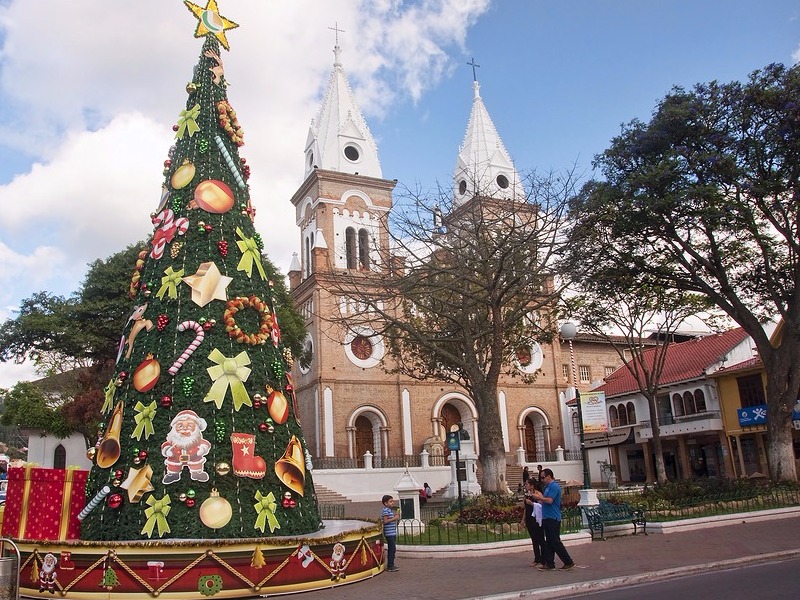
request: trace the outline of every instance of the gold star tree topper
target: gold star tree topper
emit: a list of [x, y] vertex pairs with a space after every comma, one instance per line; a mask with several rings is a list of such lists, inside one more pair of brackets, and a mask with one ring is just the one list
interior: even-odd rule
[[203, 37], [209, 34], [213, 34], [225, 49], [229, 51], [229, 46], [225, 32], [238, 27], [237, 23], [233, 22], [218, 13], [217, 0], [208, 0], [205, 7], [199, 6], [187, 0], [184, 0], [184, 4], [194, 15], [198, 21], [197, 28], [194, 35], [198, 38]]

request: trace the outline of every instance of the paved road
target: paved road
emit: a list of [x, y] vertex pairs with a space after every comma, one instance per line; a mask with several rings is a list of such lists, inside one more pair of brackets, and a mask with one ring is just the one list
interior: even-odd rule
[[798, 576], [800, 569], [800, 557], [779, 561], [741, 566], [736, 568], [712, 571], [706, 573], [620, 588], [611, 589], [601, 592], [569, 596], [570, 599], [603, 600], [671, 600], [678, 598], [712, 600], [752, 600], [756, 598], [767, 598], [771, 600], [796, 600], [800, 595], [800, 580]]
[[518, 550], [499, 555], [450, 558], [402, 558], [402, 553], [398, 557], [399, 572], [381, 574], [371, 579], [331, 589], [302, 593], [305, 600], [429, 600], [434, 597], [438, 600], [488, 599], [495, 600], [565, 598], [590, 589], [601, 589], [618, 584], [626, 586], [653, 580], [673, 578], [692, 573], [796, 557], [800, 557], [800, 515], [789, 518], [747, 522], [680, 533], [625, 536], [568, 547], [578, 567], [568, 572], [540, 572], [530, 566], [532, 552]]

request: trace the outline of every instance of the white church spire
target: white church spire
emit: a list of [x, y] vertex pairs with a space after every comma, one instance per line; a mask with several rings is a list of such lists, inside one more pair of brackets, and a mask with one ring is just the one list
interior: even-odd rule
[[311, 124], [306, 145], [304, 178], [315, 168], [382, 178], [382, 173], [375, 141], [355, 100], [341, 62], [341, 49], [338, 44], [338, 34], [341, 30], [336, 27], [336, 43], [334, 49], [334, 66], [322, 104], [316, 117]]
[[500, 199], [522, 199], [524, 192], [516, 169], [492, 121], [480, 95], [480, 85], [475, 74], [474, 58], [469, 64], [473, 67], [473, 102], [465, 136], [458, 154], [454, 176], [456, 204], [460, 204], [476, 195]]

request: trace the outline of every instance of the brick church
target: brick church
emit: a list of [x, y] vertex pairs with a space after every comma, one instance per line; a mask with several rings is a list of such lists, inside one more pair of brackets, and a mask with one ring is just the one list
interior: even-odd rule
[[[451, 425], [460, 423], [477, 445], [477, 412], [473, 400], [459, 387], [440, 381], [417, 381], [386, 373], [381, 365], [388, 357], [384, 339], [364, 324], [346, 331], [331, 326], [329, 316], [359, 310], [332, 293], [331, 274], [345, 269], [383, 276], [390, 259], [388, 220], [396, 180], [384, 178], [376, 144], [349, 85], [337, 43], [332, 73], [320, 109], [311, 124], [305, 148], [304, 181], [292, 197], [300, 239], [300, 252], [295, 254], [289, 272], [291, 292], [308, 328], [306, 347], [312, 358], [307, 368], [295, 367], [294, 380], [307, 444], [316, 464], [360, 466], [367, 450], [377, 466], [402, 466], [401, 458], [418, 456], [424, 448], [433, 456], [442, 451], [442, 441]], [[569, 353], [556, 340], [552, 343], [532, 343], [530, 359], [518, 368], [529, 374], [540, 371], [531, 385], [512, 378], [501, 379], [498, 394], [504, 444], [509, 463], [545, 461], [558, 446], [577, 450], [570, 431], [565, 435], [563, 422], [572, 427], [570, 410], [560, 397], [568, 386]], [[474, 80], [471, 112], [463, 141], [453, 140], [455, 203], [470, 201], [478, 184], [495, 199], [522, 197], [520, 178], [481, 97], [479, 83]], [[611, 348], [600, 344], [577, 344], [581, 359], [579, 387], [587, 387], [621, 364]], [[481, 181], [474, 181], [466, 173], [481, 173]]]

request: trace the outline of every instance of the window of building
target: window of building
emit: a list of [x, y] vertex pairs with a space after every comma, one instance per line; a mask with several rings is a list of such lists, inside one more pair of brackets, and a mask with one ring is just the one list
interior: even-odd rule
[[370, 265], [369, 246], [369, 232], [365, 229], [359, 229], [359, 267], [363, 270], [369, 270]]
[[357, 266], [357, 254], [356, 233], [354, 228], [348, 227], [345, 232], [345, 243], [346, 263], [348, 269], [355, 269]]
[[704, 412], [707, 410], [703, 391], [700, 389], [694, 391], [694, 398], [695, 406], [698, 412]]
[[737, 378], [741, 407], [744, 408], [766, 404], [763, 384], [762, 379], [760, 374], [754, 374]]
[[635, 425], [637, 422], [636, 414], [635, 410], [635, 406], [633, 402], [628, 402], [626, 406], [627, 420], [629, 425]]
[[627, 414], [624, 403], [617, 406], [619, 426], [624, 426], [628, 425]]
[[565, 381], [569, 381], [570, 367], [568, 364], [562, 364], [562, 376]]
[[605, 366], [604, 369], [604, 377], [609, 377], [616, 370], [614, 367], [610, 366]]
[[591, 376], [590, 367], [587, 365], [579, 365], [579, 381], [582, 383], [589, 383], [591, 380]]
[[54, 449], [53, 468], [56, 469], [66, 469], [66, 450], [62, 444], [58, 444]]
[[684, 414], [689, 415], [696, 414], [697, 410], [694, 404], [694, 396], [692, 392], [688, 391], [683, 394], [683, 398]]
[[611, 405], [609, 408], [609, 419], [611, 427], [618, 427], [619, 425], [618, 411], [616, 405]]
[[580, 435], [580, 426], [578, 418], [577, 412], [573, 412], [571, 416], [572, 428], [573, 434], [578, 435]]
[[682, 396], [679, 394], [674, 394], [672, 397], [673, 410], [673, 414], [678, 417], [682, 416], [684, 415], [683, 402]]

